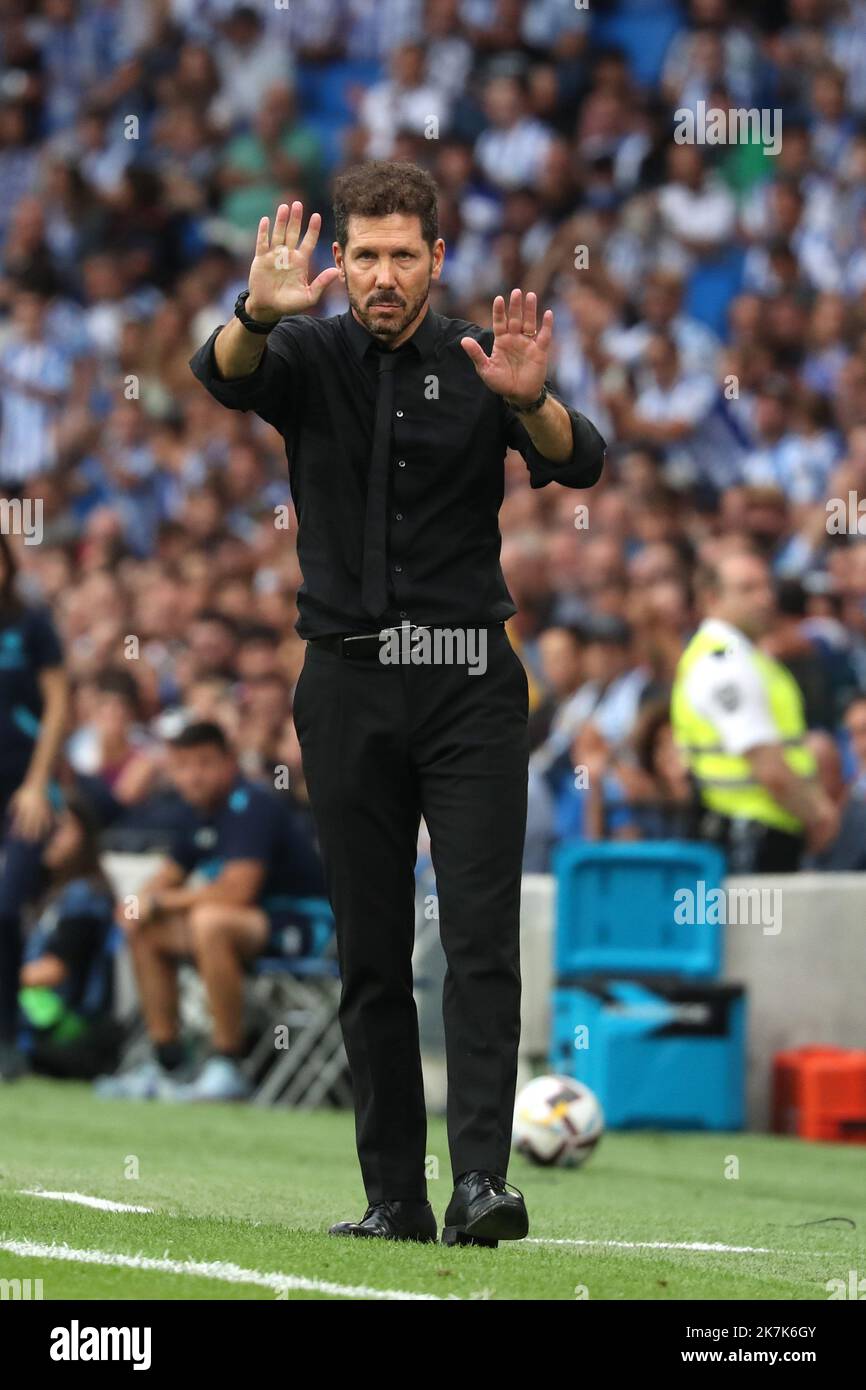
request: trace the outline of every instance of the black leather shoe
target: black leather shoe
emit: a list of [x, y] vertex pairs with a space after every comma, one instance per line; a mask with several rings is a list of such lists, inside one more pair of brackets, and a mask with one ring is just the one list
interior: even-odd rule
[[446, 1245], [474, 1245], [496, 1247], [499, 1240], [516, 1240], [525, 1238], [530, 1228], [523, 1194], [498, 1175], [486, 1171], [474, 1170], [460, 1175], [445, 1215], [442, 1243]]
[[369, 1206], [360, 1222], [340, 1222], [330, 1228], [329, 1235], [431, 1242], [437, 1241], [437, 1223], [429, 1202], [396, 1200], [374, 1203]]

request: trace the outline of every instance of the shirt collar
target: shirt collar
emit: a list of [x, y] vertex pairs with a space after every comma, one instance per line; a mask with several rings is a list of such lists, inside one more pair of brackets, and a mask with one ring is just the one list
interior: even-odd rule
[[701, 625], [703, 632], [708, 634], [712, 637], [721, 639], [730, 644], [752, 646], [751, 641], [743, 631], [724, 620], [717, 617], [707, 617]]
[[[428, 307], [426, 314], [411, 337], [402, 345], [400, 350], [412, 348], [422, 360], [431, 355], [438, 340], [440, 331], [440, 316], [433, 311], [432, 307]], [[377, 341], [373, 336], [355, 317], [350, 307], [342, 317], [351, 346], [359, 360], [363, 360], [367, 352], [377, 350]]]

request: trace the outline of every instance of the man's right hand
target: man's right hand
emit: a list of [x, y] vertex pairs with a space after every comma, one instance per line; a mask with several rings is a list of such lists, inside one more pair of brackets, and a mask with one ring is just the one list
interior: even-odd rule
[[290, 207], [282, 203], [277, 210], [271, 236], [269, 217], [263, 217], [259, 223], [255, 256], [249, 274], [249, 295], [245, 308], [250, 317], [264, 323], [275, 322], [282, 316], [305, 313], [317, 303], [324, 291], [340, 274], [336, 267], [325, 268], [310, 284], [308, 276], [311, 255], [317, 243], [322, 220], [320, 214], [312, 212], [304, 238], [300, 239], [303, 210], [301, 202], [294, 202]]

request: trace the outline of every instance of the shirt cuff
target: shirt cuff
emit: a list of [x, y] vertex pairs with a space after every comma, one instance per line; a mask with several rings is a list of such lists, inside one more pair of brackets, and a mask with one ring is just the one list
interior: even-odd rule
[[527, 446], [524, 455], [529, 471], [531, 488], [541, 488], [553, 481], [567, 487], [586, 488], [595, 484], [601, 476], [605, 456], [606, 442], [594, 425], [588, 419], [572, 408], [560, 401], [567, 412], [572, 426], [573, 447], [570, 457], [558, 462], [547, 458], [540, 453], [527, 434]]
[[188, 361], [193, 374], [216, 400], [228, 408], [245, 411], [257, 409], [273, 398], [273, 359], [266, 348], [255, 370], [244, 377], [226, 380], [219, 375], [214, 352], [215, 342], [224, 325], [220, 325]]

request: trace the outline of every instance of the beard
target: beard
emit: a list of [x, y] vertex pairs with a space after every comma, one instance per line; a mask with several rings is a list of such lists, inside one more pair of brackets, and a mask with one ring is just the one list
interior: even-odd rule
[[[378, 293], [374, 291], [363, 305], [347, 286], [347, 292], [350, 306], [366, 329], [380, 342], [387, 343], [397, 338], [417, 319], [428, 299], [432, 280], [432, 274], [428, 279], [424, 290], [416, 298], [408, 300], [397, 291]], [[398, 307], [397, 313], [383, 317], [376, 314], [376, 304], [392, 304]]]

